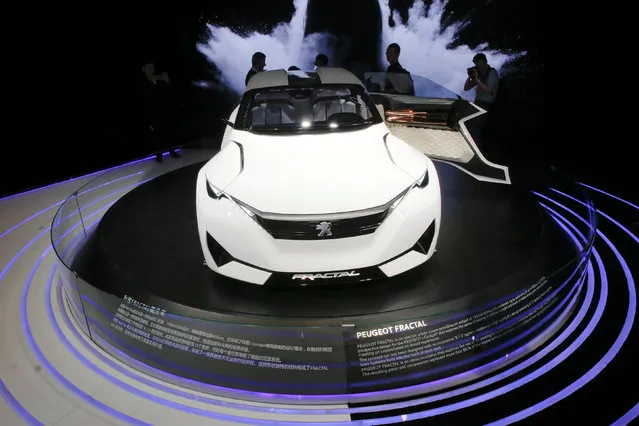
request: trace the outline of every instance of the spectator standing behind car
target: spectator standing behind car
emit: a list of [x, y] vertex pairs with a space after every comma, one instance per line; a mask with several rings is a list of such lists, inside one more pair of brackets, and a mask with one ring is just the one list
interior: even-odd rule
[[261, 52], [255, 52], [252, 57], [252, 68], [248, 72], [245, 79], [245, 85], [247, 85], [252, 76], [264, 70], [266, 65], [266, 55]]
[[328, 57], [324, 54], [319, 53], [316, 57], [314, 63], [314, 67], [315, 69], [319, 67], [327, 67], [329, 62]]
[[401, 51], [401, 47], [396, 43], [392, 43], [388, 45], [386, 52], [386, 58], [389, 64], [387, 68], [386, 72], [401, 73], [409, 73], [399, 62], [399, 58]]
[[169, 151], [170, 155], [175, 158], [181, 157], [173, 147], [175, 144], [175, 113], [173, 96], [171, 82], [167, 71], [158, 70], [155, 62], [149, 62], [143, 65], [142, 70], [144, 75], [142, 88], [144, 99], [145, 118], [152, 133], [152, 149], [155, 154], [156, 162], [163, 162], [163, 152]]
[[485, 54], [479, 53], [473, 57], [473, 63], [476, 65], [467, 69], [468, 76], [464, 84], [464, 90], [467, 91], [475, 87], [475, 98], [474, 103], [488, 112], [470, 121], [468, 129], [482, 151], [490, 149], [487, 136], [490, 132], [489, 125], [492, 121], [491, 112], [493, 104], [497, 95], [497, 91], [499, 86], [499, 76], [496, 70], [488, 64]]
[[468, 76], [464, 84], [464, 90], [467, 91], [475, 87], [475, 104], [487, 111], [489, 111], [496, 97], [499, 84], [499, 76], [497, 71], [489, 65], [486, 56], [482, 53], [478, 53], [473, 58], [473, 62], [475, 66], [467, 69]]
[[396, 43], [392, 43], [388, 45], [386, 52], [386, 58], [389, 64], [386, 71], [387, 75], [387, 79], [384, 91], [404, 94], [414, 96], [415, 94], [413, 82], [409, 72], [399, 63], [399, 58], [401, 51], [400, 46]]

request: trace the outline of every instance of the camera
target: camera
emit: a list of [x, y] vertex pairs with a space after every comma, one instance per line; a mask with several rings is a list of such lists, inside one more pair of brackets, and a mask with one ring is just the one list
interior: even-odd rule
[[475, 72], [477, 71], [477, 67], [476, 66], [472, 66], [474, 67], [467, 68], [467, 72], [469, 77], [474, 78]]

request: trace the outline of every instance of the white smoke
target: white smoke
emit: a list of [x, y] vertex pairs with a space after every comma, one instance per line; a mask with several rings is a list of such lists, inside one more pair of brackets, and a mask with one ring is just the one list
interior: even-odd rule
[[309, 0], [294, 0], [294, 11], [291, 21], [287, 23], [281, 23], [275, 27], [271, 34], [265, 34], [254, 32], [244, 37], [235, 33], [228, 28], [208, 24], [209, 38], [205, 43], [198, 45], [198, 50], [221, 71], [220, 81], [236, 93], [242, 93], [245, 87], [245, 75], [251, 67], [251, 57], [257, 50], [267, 55], [266, 69], [286, 69], [293, 65], [297, 66], [302, 69], [311, 69], [316, 55], [320, 52], [324, 53], [331, 58], [330, 46], [334, 41], [331, 35], [317, 33], [304, 37], [308, 4]]
[[[515, 56], [485, 49], [485, 44], [474, 49], [464, 46], [448, 48], [462, 24], [454, 24], [442, 30], [441, 20], [445, 4], [445, 0], [434, 0], [427, 14], [422, 0], [415, 1], [409, 12], [409, 20], [403, 24], [397, 11], [393, 13], [395, 26], [391, 28], [389, 22], [391, 11], [387, 0], [378, 0], [382, 17], [382, 28], [380, 52], [380, 66], [385, 67], [385, 50], [387, 45], [393, 42], [399, 43], [402, 50], [400, 60], [403, 66], [413, 74], [425, 77], [469, 99], [473, 97], [472, 91], [463, 93], [463, 84], [466, 78], [466, 69], [471, 66], [473, 55], [481, 50], [485, 53], [490, 64], [497, 69]], [[242, 36], [225, 27], [208, 24], [209, 39], [197, 47], [220, 71], [220, 82], [238, 95], [246, 88], [244, 82], [246, 74], [251, 67], [251, 57], [254, 52], [261, 51], [267, 55], [267, 69], [286, 69], [293, 64], [303, 69], [311, 69], [317, 53], [326, 53], [332, 63], [341, 58], [335, 56], [334, 46], [338, 44], [334, 35], [318, 33], [304, 36], [309, 0], [294, 0], [294, 12], [290, 22], [277, 25], [270, 35], [257, 32]]]
[[455, 39], [457, 32], [461, 29], [463, 24], [453, 24], [444, 29], [441, 25], [442, 17], [446, 3], [444, 0], [433, 0], [427, 14], [424, 2], [420, 0], [414, 2], [408, 13], [408, 21], [403, 23], [397, 10], [393, 12], [394, 27], [390, 28], [389, 19], [391, 12], [388, 0], [379, 0], [382, 19], [382, 41], [380, 53], [380, 65], [386, 66], [385, 53], [387, 45], [394, 42], [399, 44], [401, 48], [400, 61], [403, 67], [413, 74], [425, 77], [443, 86], [467, 99], [474, 99], [474, 91], [464, 92], [463, 86], [467, 76], [467, 68], [473, 66], [472, 57], [480, 51], [486, 55], [489, 64], [499, 71], [504, 64], [518, 55], [508, 55], [497, 51], [487, 50], [485, 44], [479, 45], [475, 50], [463, 45], [452, 49], [448, 47]]

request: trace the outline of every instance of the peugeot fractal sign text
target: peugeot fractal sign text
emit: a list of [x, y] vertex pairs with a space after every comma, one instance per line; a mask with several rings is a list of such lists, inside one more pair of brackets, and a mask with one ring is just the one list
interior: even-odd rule
[[323, 221], [316, 225], [316, 230], [320, 231], [318, 235], [318, 237], [328, 237], [332, 236], [332, 230], [331, 228], [332, 226], [330, 221]]
[[314, 281], [312, 280], [332, 279], [339, 278], [356, 277], [360, 275], [357, 271], [344, 271], [342, 272], [330, 272], [326, 273], [306, 274], [294, 274], [292, 277], [293, 280], [307, 280]]

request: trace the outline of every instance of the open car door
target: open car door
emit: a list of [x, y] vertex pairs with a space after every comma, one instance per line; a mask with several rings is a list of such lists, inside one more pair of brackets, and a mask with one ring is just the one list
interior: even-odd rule
[[484, 157], [470, 131], [479, 120], [483, 120], [486, 111], [449, 90], [426, 78], [410, 74], [378, 72], [365, 74], [365, 85], [375, 102], [391, 133], [417, 148], [433, 159], [449, 163], [461, 169], [479, 180], [498, 183], [511, 184], [508, 167], [490, 162]]

